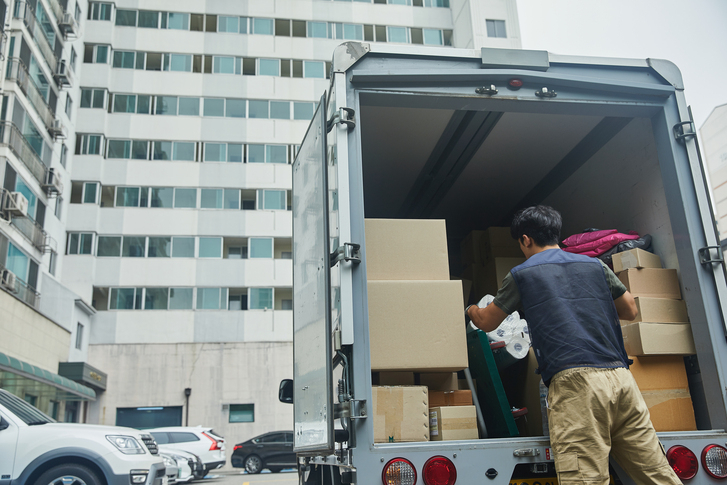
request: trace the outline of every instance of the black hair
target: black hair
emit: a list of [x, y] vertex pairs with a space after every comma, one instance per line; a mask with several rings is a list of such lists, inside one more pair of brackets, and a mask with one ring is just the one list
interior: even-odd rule
[[511, 225], [511, 236], [519, 242], [525, 234], [533, 240], [535, 244], [541, 247], [553, 245], [557, 245], [559, 241], [562, 222], [560, 213], [551, 207], [542, 205], [525, 208], [517, 212], [513, 218]]

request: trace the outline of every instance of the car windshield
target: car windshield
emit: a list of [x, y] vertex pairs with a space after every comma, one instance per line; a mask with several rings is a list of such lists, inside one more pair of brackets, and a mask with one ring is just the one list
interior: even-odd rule
[[0, 390], [0, 404], [6, 408], [12, 413], [28, 425], [38, 425], [57, 422], [30, 404], [16, 396], [4, 390]]

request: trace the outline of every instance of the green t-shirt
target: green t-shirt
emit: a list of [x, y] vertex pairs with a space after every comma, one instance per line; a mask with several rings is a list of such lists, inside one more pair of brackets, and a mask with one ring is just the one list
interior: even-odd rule
[[[508, 314], [518, 311], [522, 311], [521, 297], [517, 285], [510, 271], [503, 279], [502, 287], [498, 291], [493, 302], [496, 306]], [[607, 265], [598, 259], [602, 266], [605, 274], [608, 286], [614, 300], [622, 296], [627, 290], [625, 286]]]

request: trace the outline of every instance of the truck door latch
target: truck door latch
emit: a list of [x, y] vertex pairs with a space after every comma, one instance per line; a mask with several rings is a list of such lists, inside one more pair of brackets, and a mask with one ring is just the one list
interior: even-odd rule
[[489, 85], [491, 86], [484, 86], [476, 88], [475, 91], [477, 94], [492, 95], [498, 94], [498, 90], [494, 84]]
[[540, 98], [555, 98], [558, 94], [553, 90], [546, 87], [544, 87], [536, 91], [535, 90], [535, 95]]
[[344, 243], [343, 245], [338, 247], [330, 256], [330, 265], [331, 267], [341, 261], [345, 261], [355, 263], [361, 263], [361, 258], [360, 245], [352, 243]]
[[354, 128], [356, 124], [355, 119], [355, 110], [351, 108], [342, 107], [328, 120], [326, 126], [327, 132], [330, 132], [335, 124], [346, 124], [347, 128], [350, 130]]
[[[707, 246], [698, 250], [699, 259], [701, 264], [704, 265], [718, 263], [723, 263], [724, 259], [723, 252], [721, 246]], [[710, 253], [711, 248], [717, 250], [717, 257], [712, 257]]]
[[513, 456], [518, 457], [532, 457], [539, 456], [540, 454], [540, 450], [536, 448], [526, 448], [522, 449], [518, 449], [513, 451]]
[[696, 137], [696, 132], [694, 124], [692, 121], [686, 121], [675, 124], [673, 127], [673, 132], [676, 140], [682, 143], [689, 139]]

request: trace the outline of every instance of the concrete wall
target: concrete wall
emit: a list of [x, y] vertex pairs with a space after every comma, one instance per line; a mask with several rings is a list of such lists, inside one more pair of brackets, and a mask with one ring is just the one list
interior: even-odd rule
[[[276, 343], [250, 343], [164, 344], [92, 345], [89, 351], [89, 365], [109, 370], [107, 391], [99, 396], [96, 402], [89, 404], [88, 422], [113, 425], [116, 417], [116, 408], [150, 406], [184, 406], [184, 388], [192, 388], [189, 405], [189, 426], [211, 426], [226, 439], [228, 469], [233, 445], [268, 431], [293, 429], [293, 406], [279, 403], [277, 395], [280, 380], [293, 377], [292, 344], [288, 342]], [[251, 423], [229, 423], [229, 411], [222, 406], [231, 404], [255, 404], [255, 421]]]
[[4, 291], [0, 291], [0, 352], [16, 358], [54, 373], [58, 373], [58, 363], [66, 361], [68, 356], [71, 332], [57, 324], [29, 306], [10, 295]]

